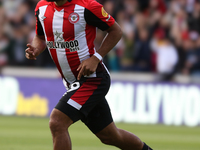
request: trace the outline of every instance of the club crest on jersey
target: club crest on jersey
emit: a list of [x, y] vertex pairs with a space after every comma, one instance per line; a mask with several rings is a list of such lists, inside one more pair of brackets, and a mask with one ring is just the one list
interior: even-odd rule
[[70, 23], [74, 24], [78, 22], [80, 18], [78, 14], [73, 12], [73, 13], [70, 14], [68, 18], [68, 19], [70, 22]]

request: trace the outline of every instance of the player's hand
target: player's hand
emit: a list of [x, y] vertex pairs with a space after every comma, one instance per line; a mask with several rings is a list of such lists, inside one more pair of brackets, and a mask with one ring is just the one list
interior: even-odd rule
[[81, 76], [85, 76], [85, 75], [89, 76], [91, 74], [95, 72], [99, 62], [99, 59], [94, 56], [91, 57], [83, 61], [82, 62], [79, 66], [77, 70], [78, 72], [79, 70], [79, 73], [77, 77], [78, 80], [80, 80]]
[[25, 55], [27, 59], [36, 60], [35, 50], [36, 50], [31, 44], [27, 44], [27, 48], [28, 47], [25, 51]]

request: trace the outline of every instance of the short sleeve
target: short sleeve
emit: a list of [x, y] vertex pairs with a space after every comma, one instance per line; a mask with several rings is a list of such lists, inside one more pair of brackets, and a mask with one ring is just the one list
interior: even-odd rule
[[106, 30], [114, 24], [115, 22], [114, 18], [104, 10], [103, 6], [94, 0], [89, 0], [87, 7], [86, 6], [84, 14], [86, 22], [90, 25], [92, 25], [99, 28], [100, 29], [104, 31], [105, 30]]

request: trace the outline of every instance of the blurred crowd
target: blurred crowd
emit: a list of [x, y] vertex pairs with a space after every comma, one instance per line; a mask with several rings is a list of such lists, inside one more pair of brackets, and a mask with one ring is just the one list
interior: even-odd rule
[[[147, 72], [162, 74], [164, 79], [169, 80], [175, 73], [193, 76], [200, 76], [200, 0], [96, 0], [104, 5], [105, 10], [114, 17], [121, 27], [123, 31], [123, 37], [115, 47], [104, 59], [105, 63], [111, 71]], [[10, 65], [11, 66], [25, 66], [48, 67], [55, 67], [47, 51], [40, 55], [37, 61], [26, 60], [24, 51], [26, 48], [26, 44], [31, 41], [35, 33], [35, 23], [34, 8], [39, 0], [0, 0], [0, 66]], [[97, 49], [100, 45], [106, 33], [97, 29], [97, 37], [95, 41], [95, 45]]]
[[25, 50], [27, 47], [27, 43], [31, 43], [32, 40], [35, 34], [35, 15], [34, 11], [37, 4], [39, 0], [0, 0], [0, 66], [17, 66], [24, 67], [22, 66], [31, 67], [55, 67], [51, 58], [49, 55], [47, 50], [44, 51], [42, 55], [38, 56], [37, 61], [29, 60], [28, 61], [25, 57]]

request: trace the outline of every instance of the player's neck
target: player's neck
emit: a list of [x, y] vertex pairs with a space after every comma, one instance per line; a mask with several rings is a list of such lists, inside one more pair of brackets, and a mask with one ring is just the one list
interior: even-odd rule
[[67, 2], [69, 0], [61, 0], [54, 2], [57, 6], [61, 6]]

